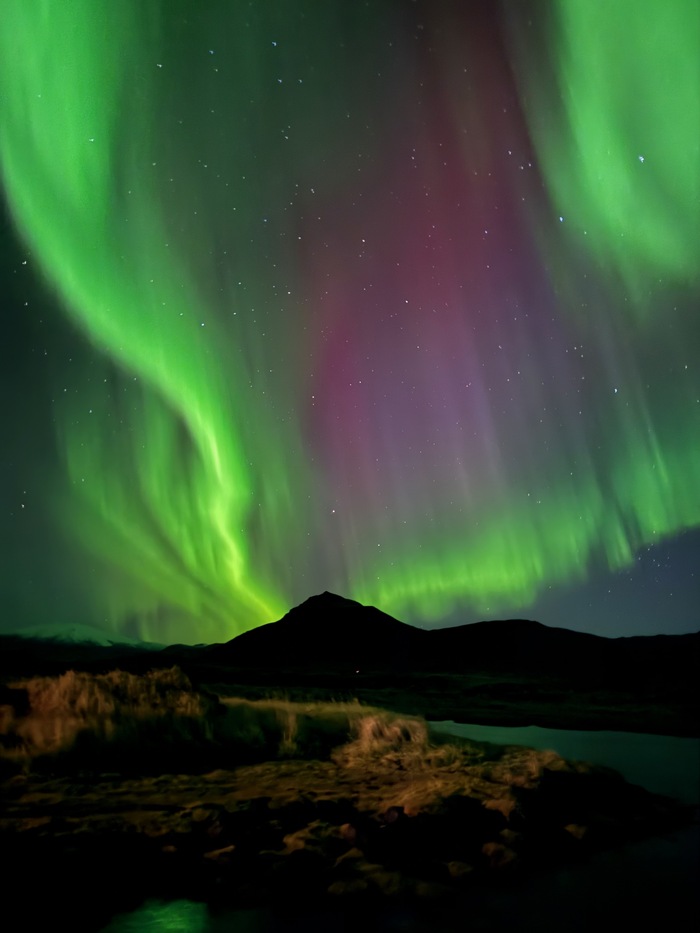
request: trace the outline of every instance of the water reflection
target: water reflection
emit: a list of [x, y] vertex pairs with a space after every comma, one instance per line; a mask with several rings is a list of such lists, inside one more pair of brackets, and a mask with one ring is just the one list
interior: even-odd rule
[[208, 933], [212, 930], [209, 921], [209, 912], [206, 904], [185, 900], [167, 902], [148, 902], [138, 909], [126, 915], [119, 915], [104, 929], [104, 933]]
[[504, 745], [513, 744], [554, 751], [566, 759], [585, 761], [613, 768], [621, 773], [629, 782], [640, 785], [653, 792], [672, 797], [686, 803], [700, 803], [700, 740], [696, 739], [638, 733], [603, 731], [584, 731], [549, 729], [534, 726], [526, 727], [504, 727], [457, 723], [449, 721], [431, 722], [431, 728], [437, 732]]

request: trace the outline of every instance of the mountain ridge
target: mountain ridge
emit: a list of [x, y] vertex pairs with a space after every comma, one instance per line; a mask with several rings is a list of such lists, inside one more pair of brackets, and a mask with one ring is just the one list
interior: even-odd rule
[[669, 679], [676, 671], [680, 677], [696, 676], [700, 651], [700, 633], [623, 636], [614, 638], [552, 626], [530, 619], [488, 620], [427, 630], [401, 621], [377, 608], [324, 590], [290, 609], [282, 618], [251, 629], [224, 643], [162, 646], [111, 639], [107, 642], [64, 640], [59, 632], [54, 635], [47, 626], [35, 627], [26, 633], [0, 635], [5, 666], [11, 667], [15, 661], [28, 665], [41, 657], [60, 666], [73, 659], [73, 663], [134, 663], [140, 656], [142, 665], [171, 663], [263, 672], [269, 677], [276, 672], [313, 671], [339, 674], [364, 672], [439, 673], [461, 674], [478, 672], [560, 675], [570, 673], [596, 681], [634, 677], [638, 683], [658, 681], [660, 674]]
[[700, 632], [681, 635], [630, 636], [614, 638], [552, 626], [528, 619], [491, 620], [434, 629], [422, 629], [399, 620], [380, 610], [325, 591], [290, 609], [282, 618], [244, 633], [224, 643], [206, 648], [208, 658], [242, 668], [315, 669], [354, 671], [370, 669], [461, 672], [483, 669], [510, 671], [552, 672], [570, 669], [579, 672], [591, 667], [591, 676], [633, 668], [653, 674], [654, 666], [677, 666], [684, 670], [696, 660], [700, 646]]

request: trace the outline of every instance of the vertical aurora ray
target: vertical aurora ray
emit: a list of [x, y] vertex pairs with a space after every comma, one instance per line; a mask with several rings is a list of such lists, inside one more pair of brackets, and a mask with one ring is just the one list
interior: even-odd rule
[[[531, 604], [543, 587], [585, 578], [592, 561], [601, 561], [613, 572], [631, 564], [638, 549], [700, 522], [697, 382], [687, 351], [698, 339], [693, 311], [696, 265], [687, 262], [700, 172], [689, 172], [672, 148], [682, 135], [692, 163], [694, 99], [676, 127], [677, 108], [664, 112], [661, 95], [638, 99], [631, 80], [624, 86], [625, 103], [661, 152], [648, 182], [626, 197], [638, 199], [636, 216], [625, 219], [631, 229], [642, 212], [644, 232], [621, 248], [612, 229], [601, 239], [612, 210], [604, 192], [587, 190], [593, 168], [586, 156], [561, 158], [562, 145], [573, 135], [566, 113], [555, 128], [547, 90], [531, 101], [535, 117], [551, 119], [547, 132], [528, 140], [508, 73], [492, 64], [493, 42], [473, 34], [452, 10], [433, 38], [437, 75], [428, 108], [432, 126], [408, 127], [414, 155], [405, 179], [398, 169], [391, 178], [396, 202], [402, 205], [431, 190], [430, 207], [413, 209], [411, 224], [399, 224], [389, 202], [380, 211], [374, 240], [386, 244], [376, 266], [400, 270], [401, 300], [393, 311], [402, 323], [379, 359], [390, 359], [400, 376], [395, 402], [386, 406], [387, 379], [365, 391], [357, 462], [349, 458], [348, 418], [329, 424], [323, 434], [336, 438], [337, 464], [348, 486], [371, 474], [363, 491], [376, 515], [351, 574], [359, 599], [390, 608], [402, 617], [439, 618], [463, 601], [484, 615]], [[598, 208], [600, 236], [564, 245], [559, 211], [537, 196], [537, 164], [551, 171], [554, 196], [566, 183], [573, 217]], [[624, 122], [603, 107], [604, 91], [595, 81], [587, 86], [583, 71], [569, 101], [572, 116], [601, 107], [608, 114], [602, 134], [615, 132], [617, 152], [635, 150]], [[628, 317], [652, 301], [669, 303], [658, 283], [640, 299], [640, 287], [651, 270], [679, 270], [678, 304], [656, 322]], [[645, 59], [643, 11], [627, 11], [635, 22], [626, 37], [624, 62], [636, 73]], [[667, 228], [678, 208], [678, 195], [686, 199], [679, 214], [685, 235], [681, 254], [666, 249], [664, 235], [652, 244], [656, 221]], [[667, 54], [667, 44], [694, 22], [670, 10], [660, 50], [651, 44], [652, 63]], [[355, 369], [347, 368], [347, 385], [368, 381], [362, 358], [375, 341], [358, 340]], [[612, 78], [621, 54], [605, 41], [596, 47]], [[590, 5], [562, 3], [563, 15], [593, 17]], [[562, 40], [557, 49], [562, 72], [570, 72], [571, 46]], [[508, 254], [506, 280], [494, 274], [499, 255]], [[537, 55], [524, 62], [528, 76], [539, 77]], [[438, 159], [444, 166], [445, 189], [435, 191]], [[589, 282], [591, 261], [602, 262], [605, 272]], [[530, 247], [532, 228], [538, 231], [539, 256]], [[326, 405], [335, 414], [339, 402], [333, 394]], [[476, 135], [475, 128], [490, 127], [491, 136]], [[486, 109], [481, 96], [483, 87], [492, 97]], [[677, 376], [668, 380], [659, 359]], [[591, 25], [584, 34], [594, 48]], [[365, 279], [381, 276], [377, 267]]]
[[590, 253], [609, 275], [619, 278], [630, 301], [629, 312], [646, 313], [656, 305], [659, 282], [697, 286], [699, 279], [696, 244], [700, 239], [700, 85], [700, 6], [693, 0], [673, 0], [660, 6], [652, 0], [623, 0], [619, 2], [559, 0], [551, 5], [548, 32], [550, 67], [532, 68], [531, 51], [526, 48], [528, 27], [518, 16], [512, 32], [525, 93], [527, 116], [556, 213], [567, 216], [565, 232], [577, 247]]
[[293, 3], [219, 4], [7, 0], [0, 40], [0, 154], [8, 202], [33, 260], [86, 341], [84, 359], [56, 377], [55, 410], [66, 477], [58, 514], [99, 565], [86, 588], [93, 611], [159, 640], [215, 640], [277, 617], [286, 607], [323, 588], [342, 592], [419, 623], [458, 610], [481, 614], [524, 611], [547, 587], [585, 582], [592, 566], [627, 568], [640, 548], [700, 525], [700, 386], [692, 348], [698, 344], [698, 188], [697, 7], [690, 2], [597, 4], [561, 0], [536, 16], [537, 5]]

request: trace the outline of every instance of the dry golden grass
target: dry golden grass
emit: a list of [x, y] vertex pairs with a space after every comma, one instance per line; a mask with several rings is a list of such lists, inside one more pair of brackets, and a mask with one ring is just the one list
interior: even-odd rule
[[487, 747], [432, 735], [423, 719], [353, 702], [295, 702], [281, 698], [254, 700], [232, 697], [221, 699], [195, 688], [177, 667], [140, 676], [117, 670], [99, 676], [71, 671], [59, 677], [38, 677], [10, 685], [26, 698], [25, 708], [0, 707], [0, 761], [8, 768], [36, 769], [66, 773], [72, 770], [159, 773], [195, 773], [268, 761], [296, 760], [333, 762], [346, 770], [430, 772], [453, 761], [475, 763], [484, 759]]
[[163, 740], [206, 738], [210, 732], [209, 723], [218, 705], [216, 699], [193, 689], [191, 684], [178, 668], [156, 671], [140, 676], [117, 670], [101, 675], [69, 671], [59, 677], [38, 677], [12, 683], [10, 687], [26, 697], [27, 712], [6, 705], [0, 709], [0, 757], [18, 762], [30, 762], [36, 759], [76, 751], [79, 746], [94, 748], [110, 743], [136, 744], [159, 729]]
[[498, 747], [434, 735], [423, 719], [353, 702], [294, 702], [283, 699], [217, 698], [194, 688], [178, 668], [138, 676], [118, 670], [102, 675], [69, 672], [57, 678], [35, 678], [11, 685], [26, 692], [28, 708], [23, 714], [6, 706], [1, 735], [0, 758], [10, 767], [59, 773], [112, 771], [124, 774], [190, 774], [289, 761], [331, 765], [354, 780], [371, 773], [382, 786], [380, 796], [413, 811], [452, 793], [468, 793], [482, 800], [486, 806], [507, 814], [514, 804], [510, 788], [534, 786], [546, 767], [558, 767], [556, 754]]

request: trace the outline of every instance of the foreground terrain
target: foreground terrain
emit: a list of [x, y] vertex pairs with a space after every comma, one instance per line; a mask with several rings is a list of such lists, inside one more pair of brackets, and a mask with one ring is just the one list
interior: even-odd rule
[[240, 906], [348, 900], [455, 898], [477, 885], [499, 883], [564, 862], [575, 862], [599, 850], [685, 825], [692, 817], [690, 809], [629, 784], [613, 771], [563, 759], [552, 752], [471, 742], [431, 734], [424, 720], [356, 703], [300, 703], [215, 696], [194, 688], [177, 668], [139, 676], [115, 670], [105, 675], [73, 673], [12, 683], [1, 716], [3, 782], [0, 791], [0, 842], [8, 891], [16, 890], [30, 877], [41, 877], [43, 897], [31, 905], [35, 920], [69, 911], [80, 878], [81, 911], [72, 928], [97, 929], [99, 921], [148, 897], [188, 897]]

